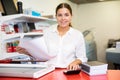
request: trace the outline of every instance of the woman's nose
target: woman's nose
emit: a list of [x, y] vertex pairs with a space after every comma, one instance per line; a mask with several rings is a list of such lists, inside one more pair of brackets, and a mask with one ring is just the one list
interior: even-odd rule
[[62, 20], [66, 19], [65, 18], [65, 16], [62, 16]]

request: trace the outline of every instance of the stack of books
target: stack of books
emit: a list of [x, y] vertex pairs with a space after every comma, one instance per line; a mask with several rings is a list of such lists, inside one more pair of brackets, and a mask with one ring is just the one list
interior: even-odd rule
[[81, 70], [89, 75], [99, 75], [106, 74], [107, 73], [108, 65], [108, 64], [102, 62], [96, 61], [89, 61], [91, 62], [82, 63], [81, 68]]

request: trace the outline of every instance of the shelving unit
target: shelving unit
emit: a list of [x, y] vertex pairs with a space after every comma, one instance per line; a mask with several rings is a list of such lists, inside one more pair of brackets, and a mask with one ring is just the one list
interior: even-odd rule
[[[24, 22], [41, 23], [42, 21], [43, 24], [41, 25], [46, 25], [47, 24], [48, 25], [49, 23], [49, 26], [55, 24], [56, 22], [56, 20], [50, 19], [43, 17], [39, 17], [23, 14], [16, 14], [12, 15], [4, 16], [0, 17], [0, 27], [2, 27], [4, 24], [8, 24], [7, 25], [11, 24], [15, 24]], [[0, 59], [2, 54], [2, 56], [7, 54], [10, 55], [10, 54], [13, 55], [12, 53], [7, 53], [5, 49], [6, 48], [5, 43], [6, 41], [10, 41], [16, 39], [17, 38], [21, 39], [20, 38], [24, 36], [28, 37], [41, 36], [44, 34], [41, 32], [32, 32], [22, 33], [18, 33], [6, 34], [5, 31], [2, 31], [2, 28], [0, 28], [0, 35], [1, 33], [0, 40]], [[15, 55], [17, 54], [15, 53], [14, 53]]]

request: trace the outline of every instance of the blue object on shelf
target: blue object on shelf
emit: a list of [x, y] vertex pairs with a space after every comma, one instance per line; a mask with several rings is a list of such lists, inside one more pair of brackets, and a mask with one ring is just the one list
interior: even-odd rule
[[41, 16], [41, 14], [35, 11], [32, 11], [32, 16]]

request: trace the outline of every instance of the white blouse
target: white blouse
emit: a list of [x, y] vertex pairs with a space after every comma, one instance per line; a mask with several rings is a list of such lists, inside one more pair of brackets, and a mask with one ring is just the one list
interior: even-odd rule
[[57, 25], [55, 25], [51, 27], [44, 31], [44, 36], [46, 44], [48, 49], [49, 55], [51, 55], [55, 56], [54, 58], [46, 62], [49, 64], [51, 64], [55, 66], [55, 67], [62, 68], [66, 68], [70, 63], [76, 59], [80, 59], [82, 62], [86, 62], [87, 60], [85, 46], [85, 44], [83, 36], [81, 32], [75, 29], [74, 29], [71, 27], [67, 33], [63, 36], [61, 36], [63, 37], [59, 36], [59, 34], [57, 30]]

